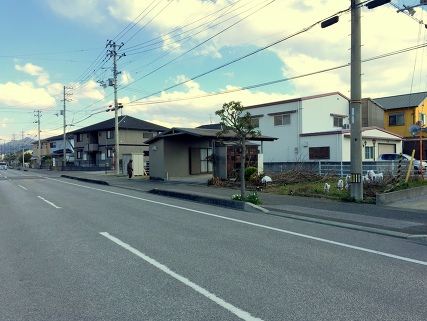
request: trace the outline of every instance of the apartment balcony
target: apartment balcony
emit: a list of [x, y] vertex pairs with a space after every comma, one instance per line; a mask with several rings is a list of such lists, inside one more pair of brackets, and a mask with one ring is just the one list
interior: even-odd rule
[[99, 150], [98, 144], [85, 144], [84, 147], [84, 152], [98, 152]]

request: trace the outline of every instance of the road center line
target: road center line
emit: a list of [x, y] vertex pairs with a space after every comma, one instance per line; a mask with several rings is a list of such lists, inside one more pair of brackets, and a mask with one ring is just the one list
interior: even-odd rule
[[184, 284], [190, 287], [197, 292], [221, 306], [234, 314], [240, 318], [244, 320], [252, 321], [253, 320], [262, 320], [252, 316], [248, 313], [236, 307], [213, 294], [182, 276], [173, 271], [166, 266], [160, 263], [148, 256], [134, 248], [128, 244], [123, 242], [119, 239], [113, 236], [106, 232], [100, 232], [100, 234], [127, 250], [136, 255], [160, 270]]
[[368, 253], [374, 254], [399, 260], [416, 264], [427, 266], [427, 261], [423, 261], [400, 256], [384, 252], [374, 250], [366, 248], [355, 246], [348, 244], [334, 241], [322, 238], [312, 236], [304, 234], [281, 229], [259, 224], [236, 219], [214, 214], [192, 209], [179, 206], [133, 196], [115, 192], [92, 187], [77, 184], [63, 181], [46, 177], [46, 179], [54, 180], [62, 183], [81, 187], [94, 190], [116, 195], [148, 202], [187, 211], [205, 215], [231, 221], [253, 226], [262, 228], [300, 237], [334, 245], [352, 249]]
[[40, 196], [37, 197], [39, 198], [47, 203], [52, 206], [58, 209], [62, 208], [57, 206], [53, 203], [51, 202], [50, 202], [42, 197]]
[[26, 188], [20, 185], [18, 185], [19, 187], [25, 190], [28, 190]]

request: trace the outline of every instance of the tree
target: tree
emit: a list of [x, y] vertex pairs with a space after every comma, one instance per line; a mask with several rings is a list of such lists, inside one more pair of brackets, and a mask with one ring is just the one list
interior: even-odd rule
[[216, 134], [220, 137], [230, 132], [234, 132], [238, 143], [242, 150], [241, 155], [240, 184], [241, 184], [241, 198], [245, 199], [245, 176], [244, 178], [246, 155], [246, 140], [261, 135], [261, 131], [256, 130], [249, 112], [243, 114], [245, 110], [240, 102], [231, 101], [231, 102], [223, 104], [222, 109], [215, 112], [215, 114], [219, 116], [221, 120], [222, 130]]

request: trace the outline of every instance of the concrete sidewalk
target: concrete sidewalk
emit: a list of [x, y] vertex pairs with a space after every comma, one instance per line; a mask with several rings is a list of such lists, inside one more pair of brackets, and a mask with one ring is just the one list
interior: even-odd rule
[[231, 201], [231, 195], [240, 193], [240, 188], [226, 188], [207, 185], [207, 181], [212, 175], [193, 176], [189, 178], [172, 178], [168, 181], [160, 181], [150, 180], [143, 177], [136, 177], [129, 179], [125, 176], [117, 176], [111, 173], [99, 172], [69, 172], [51, 172], [50, 175], [56, 175], [71, 179], [135, 190], [142, 192], [153, 193], [170, 197], [177, 197], [219, 206], [224, 206], [241, 210], [254, 211], [267, 215], [273, 215], [360, 230], [380, 234], [404, 238], [415, 239], [423, 241], [427, 241], [427, 195], [394, 203], [385, 206], [370, 204], [347, 203], [324, 199], [271, 194], [267, 192], [257, 192], [263, 205], [257, 206], [243, 202]]

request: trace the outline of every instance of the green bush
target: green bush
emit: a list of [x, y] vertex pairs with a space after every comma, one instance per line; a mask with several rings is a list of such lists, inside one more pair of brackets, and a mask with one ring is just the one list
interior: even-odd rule
[[257, 205], [262, 204], [262, 203], [259, 198], [256, 192], [254, 192], [250, 194], [244, 199], [243, 200], [240, 194], [233, 194], [231, 197], [232, 200], [243, 201], [251, 203]]
[[250, 166], [246, 168], [244, 173], [245, 179], [245, 181], [249, 181], [254, 174], [257, 174], [257, 168], [255, 167]]
[[259, 198], [256, 192], [254, 192], [250, 194], [245, 198], [245, 201], [256, 205], [262, 204], [262, 203]]

